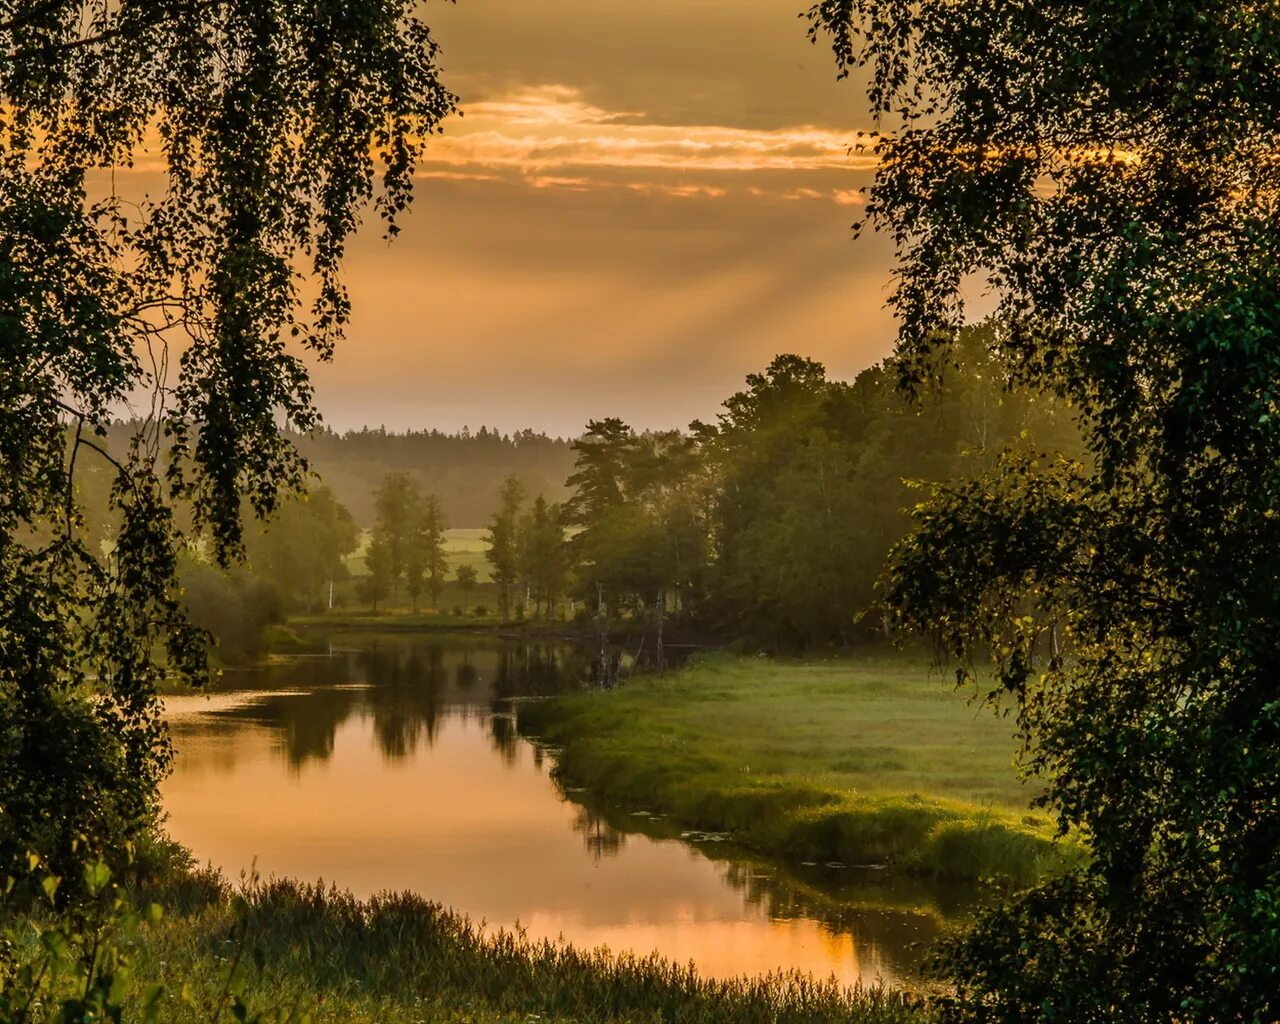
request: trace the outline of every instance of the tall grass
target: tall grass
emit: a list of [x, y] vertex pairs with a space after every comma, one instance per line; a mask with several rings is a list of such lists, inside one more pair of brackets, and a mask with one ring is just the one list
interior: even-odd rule
[[260, 965], [245, 980], [251, 1005], [308, 1007], [315, 1021], [475, 1021], [668, 1022], [672, 1024], [903, 1024], [927, 1019], [919, 999], [884, 989], [847, 989], [792, 973], [730, 982], [700, 978], [692, 969], [658, 958], [579, 950], [566, 944], [531, 940], [520, 934], [485, 930], [458, 915], [412, 894], [383, 895], [363, 902], [335, 890], [285, 880], [250, 886], [234, 893], [223, 884], [206, 881], [162, 897], [173, 909], [160, 925], [146, 932], [135, 952], [138, 973], [176, 990], [187, 987], [187, 1002], [173, 1001], [163, 1018], [181, 1024], [202, 1019], [201, 1012], [224, 986], [228, 963], [246, 946]]

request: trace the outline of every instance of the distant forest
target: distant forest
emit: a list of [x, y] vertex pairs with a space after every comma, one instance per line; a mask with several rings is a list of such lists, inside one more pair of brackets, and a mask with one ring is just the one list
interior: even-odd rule
[[486, 525], [499, 508], [499, 490], [505, 477], [516, 476], [528, 495], [559, 503], [569, 495], [565, 480], [573, 472], [574, 456], [570, 441], [527, 430], [507, 434], [481, 427], [478, 431], [449, 434], [435, 430], [395, 433], [380, 429], [365, 429], [338, 434], [328, 430], [293, 438], [303, 456], [363, 529], [374, 525], [374, 493], [388, 473], [404, 472], [426, 493], [434, 494], [451, 528], [477, 528]]
[[[531, 499], [541, 497], [550, 502], [562, 502], [570, 493], [564, 481], [572, 473], [575, 459], [571, 439], [554, 438], [528, 429], [506, 434], [483, 427], [475, 432], [445, 433], [435, 429], [397, 433], [369, 428], [341, 433], [325, 429], [308, 435], [287, 434], [335, 498], [349, 511], [360, 529], [374, 526], [374, 493], [389, 473], [405, 473], [422, 491], [434, 495], [452, 528], [483, 528], [499, 508], [499, 492], [503, 479], [514, 475]], [[120, 421], [111, 430], [110, 448], [125, 452], [137, 425]], [[106, 473], [102, 472], [105, 498]]]
[[[905, 400], [889, 367], [871, 367], [849, 382], [830, 379], [821, 364], [794, 354], [780, 355], [725, 402], [713, 423], [694, 422], [686, 431], [639, 432], [618, 418], [591, 421], [567, 450], [573, 461], [563, 503], [529, 492], [513, 477], [503, 482], [500, 509], [489, 519], [483, 544], [502, 617], [634, 622], [657, 640], [668, 623], [700, 635], [772, 650], [847, 645], [883, 626], [877, 588], [891, 548], [909, 532], [912, 510], [949, 486], [978, 477], [999, 462], [1018, 463], [1031, 472], [1085, 457], [1071, 408], [1019, 389], [993, 356], [995, 328], [988, 325], [964, 331], [915, 403]], [[402, 603], [407, 592], [414, 610], [429, 579], [438, 593], [447, 581], [436, 497], [399, 472], [381, 480], [374, 493], [375, 523], [354, 594], [372, 610]]]

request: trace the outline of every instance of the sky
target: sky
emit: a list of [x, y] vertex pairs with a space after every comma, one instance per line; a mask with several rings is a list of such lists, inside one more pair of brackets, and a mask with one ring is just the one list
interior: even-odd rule
[[721, 401], [781, 351], [822, 360], [834, 376], [848, 377], [889, 354], [894, 326], [885, 306], [892, 253], [882, 237], [851, 238], [872, 163], [856, 147], [869, 123], [857, 85], [837, 80], [829, 49], [808, 42], [801, 0], [430, 0], [422, 8], [441, 45], [446, 84], [461, 98], [462, 116], [449, 119], [420, 168], [415, 205], [395, 243], [382, 241], [376, 221], [352, 245], [344, 268], [355, 307], [347, 341], [330, 364], [313, 367], [318, 401], [327, 424], [341, 430], [367, 425], [395, 429], [493, 426], [575, 436], [589, 418], [618, 415], [639, 428], [669, 428], [714, 415]]

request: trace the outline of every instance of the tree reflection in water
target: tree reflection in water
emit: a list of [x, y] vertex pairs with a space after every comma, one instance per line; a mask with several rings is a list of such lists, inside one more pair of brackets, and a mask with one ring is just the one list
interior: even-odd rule
[[[263, 691], [259, 699], [209, 711], [230, 726], [237, 722], [266, 726], [279, 734], [282, 753], [295, 771], [309, 762], [332, 758], [337, 729], [354, 714], [369, 718], [380, 753], [390, 762], [411, 758], [421, 745], [432, 746], [444, 715], [479, 715], [487, 719], [494, 748], [511, 764], [520, 740], [508, 705], [512, 698], [551, 696], [590, 686], [591, 658], [574, 644], [561, 642], [526, 643], [469, 637], [412, 638], [351, 636], [326, 657], [306, 657], [247, 671], [227, 672], [222, 688]], [[179, 735], [185, 725], [178, 723], [173, 727]]]
[[611, 825], [604, 816], [586, 807], [580, 807], [576, 811], [573, 823], [573, 830], [582, 835], [586, 846], [597, 862], [604, 857], [616, 856], [625, 845], [625, 834]]

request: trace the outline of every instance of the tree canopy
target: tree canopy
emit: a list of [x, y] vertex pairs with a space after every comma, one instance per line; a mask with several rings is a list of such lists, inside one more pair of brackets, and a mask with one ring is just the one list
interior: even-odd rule
[[[156, 645], [167, 645], [167, 670], [196, 683], [205, 676], [204, 644], [180, 612], [175, 573], [182, 540], [172, 508], [181, 499], [223, 563], [240, 550], [242, 500], [263, 516], [303, 477], [304, 465], [280, 426], [306, 431], [316, 423], [303, 355], [328, 358], [349, 312], [339, 273], [346, 240], [371, 202], [390, 235], [408, 202], [417, 155], [454, 102], [438, 78], [435, 43], [409, 0], [227, 0], [218, 4], [185, 0], [2, 0], [0, 9], [0, 421], [0, 855], [68, 847], [80, 832], [107, 838], [134, 830], [147, 818], [168, 751], [153, 692], [161, 675]], [[90, 547], [78, 527], [76, 474], [98, 459], [109, 466], [116, 527], [103, 546]], [[101, 443], [112, 412], [141, 400], [146, 412], [129, 444], [113, 452]], [[125, 183], [159, 180], [155, 192]]]
[[811, 10], [814, 33], [829, 32], [840, 68], [867, 78], [870, 108], [883, 119], [866, 218], [897, 243], [898, 367], [904, 384], [919, 391], [965, 319], [962, 285], [986, 281], [998, 302], [996, 346], [1015, 381], [1062, 398], [1079, 414], [1090, 456], [1080, 464], [1007, 457], [982, 482], [945, 489], [919, 513], [917, 532], [900, 547], [890, 595], [900, 624], [933, 630], [963, 665], [990, 651], [1025, 734], [1029, 768], [1042, 776], [1063, 825], [1089, 836], [1089, 865], [988, 915], [942, 962], [958, 989], [952, 1016], [980, 1020], [1274, 1020], [1280, 991], [1280, 710], [1275, 689], [1280, 563], [1280, 271], [1277, 267], [1280, 10], [1276, 5], [1190, 2], [953, 3], [948, 0], [824, 0]]
[[636, 432], [617, 418], [591, 422], [574, 447], [578, 459], [563, 517], [574, 533], [566, 541], [579, 597], [599, 612], [652, 617], [655, 637], [670, 610], [681, 625], [766, 650], [848, 645], [880, 624], [875, 586], [890, 548], [909, 528], [905, 509], [919, 501], [917, 485], [972, 478], [989, 467], [1006, 444], [1033, 451], [1076, 452], [1080, 444], [1071, 415], [1057, 402], [1008, 387], [1008, 375], [991, 355], [992, 328], [967, 329], [951, 355], [954, 373], [918, 407], [903, 400], [885, 366], [871, 367], [849, 382], [830, 379], [822, 364], [793, 354], [779, 355], [727, 400], [715, 423], [694, 422], [687, 432]]

